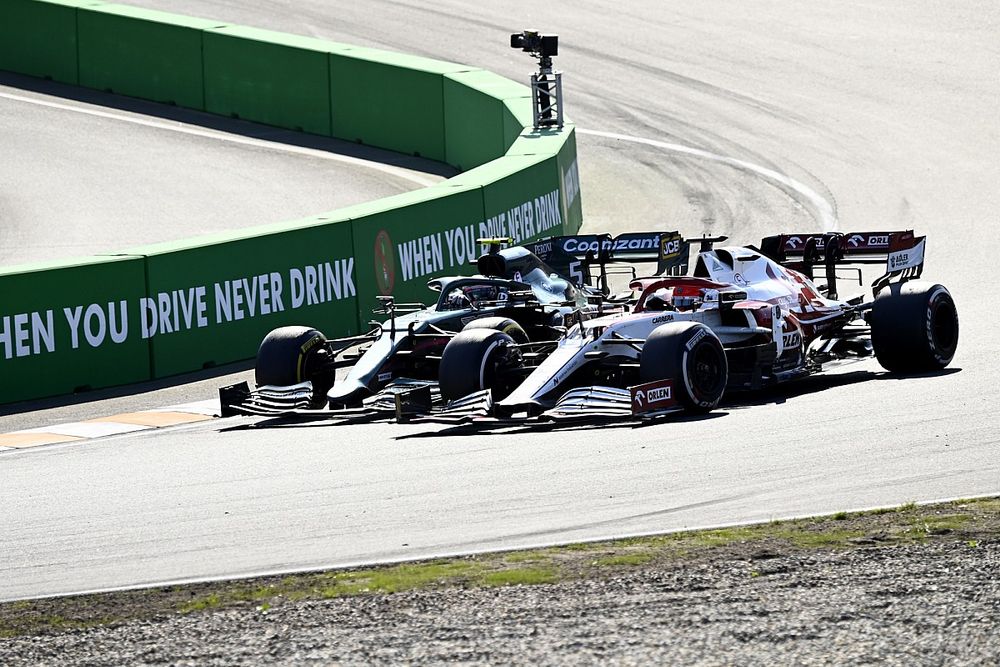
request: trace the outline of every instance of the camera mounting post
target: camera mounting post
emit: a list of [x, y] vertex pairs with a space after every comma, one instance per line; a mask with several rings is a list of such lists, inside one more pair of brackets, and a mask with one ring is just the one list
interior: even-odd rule
[[531, 74], [531, 83], [533, 106], [533, 123], [535, 129], [554, 127], [562, 128], [564, 124], [563, 114], [561, 72], [554, 70], [552, 58], [558, 54], [558, 35], [550, 34], [541, 34], [536, 30], [525, 30], [520, 33], [511, 34], [510, 46], [529, 53], [539, 61], [539, 71]]

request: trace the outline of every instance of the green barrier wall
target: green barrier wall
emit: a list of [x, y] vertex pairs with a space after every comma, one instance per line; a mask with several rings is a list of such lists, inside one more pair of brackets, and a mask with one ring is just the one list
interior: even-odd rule
[[358, 305], [351, 224], [320, 215], [305, 220], [249, 229], [236, 234], [221, 234], [206, 238], [134, 248], [129, 252], [146, 256], [149, 301], [145, 315], [152, 348], [152, 377], [163, 377], [254, 357], [261, 339], [273, 328], [289, 324], [304, 324], [341, 335], [356, 334]]
[[[477, 167], [503, 154], [525, 126], [518, 123], [514, 132], [514, 119], [508, 119], [509, 123], [505, 123], [505, 115], [508, 111], [506, 100], [530, 100], [530, 89], [522, 85], [483, 69], [445, 74], [443, 82], [446, 162], [460, 169], [465, 170]], [[528, 125], [531, 120], [529, 106]]]
[[509, 149], [526, 128], [531, 126], [533, 122], [530, 93], [526, 98], [505, 99], [502, 118], [503, 122], [504, 141], [505, 151]]
[[561, 130], [538, 130], [525, 129], [507, 151], [506, 156], [556, 155], [560, 182], [560, 191], [567, 234], [572, 234], [579, 230], [583, 220], [575, 137], [575, 128], [571, 123]]
[[564, 214], [560, 204], [560, 190], [557, 161], [555, 155], [530, 155], [526, 156], [504, 156], [453, 178], [450, 182], [468, 185], [480, 184], [483, 203], [484, 217], [476, 232], [479, 237], [505, 236], [513, 239], [516, 244], [548, 236], [561, 235], [566, 228]]
[[216, 22], [112, 4], [81, 8], [78, 13], [78, 39], [80, 84], [88, 87], [196, 109], [204, 109], [204, 92], [202, 50], [202, 31], [221, 24]]
[[329, 136], [331, 132], [331, 99], [329, 53], [333, 50], [344, 50], [349, 47], [329, 42], [240, 26], [228, 26], [204, 31], [205, 87], [206, 111], [236, 117], [291, 129]]
[[330, 74], [331, 90], [338, 92], [332, 97], [333, 135], [339, 138], [446, 162], [444, 107], [444, 75], [474, 69], [466, 66], [371, 49], [354, 49], [349, 52], [331, 55]]
[[466, 249], [475, 237], [475, 230], [483, 218], [482, 196], [479, 186], [444, 185], [411, 192], [341, 210], [350, 215], [354, 234], [357, 279], [362, 322], [367, 322], [378, 295], [394, 295], [399, 302], [433, 302], [437, 295], [426, 288], [428, 279], [441, 275], [470, 273]]
[[[129, 254], [0, 271], [0, 403], [167, 376], [253, 357], [261, 338], [274, 327], [292, 324], [315, 325], [330, 336], [350, 335], [366, 329], [377, 295], [392, 293], [400, 301], [432, 302], [437, 296], [425, 287], [429, 277], [472, 272], [477, 237], [507, 235], [522, 242], [577, 231], [582, 221], [574, 129], [532, 131], [529, 88], [468, 66], [97, 2], [65, 0], [0, 0], [0, 68], [137, 96], [446, 161], [466, 172], [439, 185], [293, 222], [254, 227], [240, 232], [130, 249]], [[127, 310], [128, 333], [120, 342], [72, 347], [65, 307], [75, 308], [96, 327], [109, 302]]]
[[149, 342], [140, 336], [139, 299], [146, 294], [143, 258], [122, 256], [113, 258], [95, 258], [12, 267], [0, 270], [0, 403], [74, 392], [82, 388], [93, 388], [141, 381], [149, 378]]
[[0, 69], [46, 78], [67, 83], [78, 83], [77, 47], [77, 7], [97, 4], [93, 1], [79, 0], [1, 0], [0, 5]]

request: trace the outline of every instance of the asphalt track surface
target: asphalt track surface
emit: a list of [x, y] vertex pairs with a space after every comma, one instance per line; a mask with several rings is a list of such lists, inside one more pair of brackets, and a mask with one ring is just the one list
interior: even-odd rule
[[[506, 45], [507, 33], [531, 26], [560, 34], [567, 111], [583, 130], [578, 143], [588, 230], [662, 229], [729, 234], [739, 242], [754, 242], [769, 232], [911, 228], [930, 235], [925, 275], [949, 286], [957, 302], [962, 325], [960, 348], [950, 370], [930, 376], [894, 380], [869, 361], [747, 402], [740, 399], [708, 417], [649, 426], [469, 435], [438, 426], [384, 425], [237, 430], [246, 420], [225, 421], [0, 454], [0, 599], [155, 583], [519, 547], [1000, 492], [1000, 400], [995, 283], [1000, 171], [999, 9], [994, 3], [911, 1], [885, 7], [830, 1], [797, 6], [774, 2], [672, 4], [640, 2], [608, 8], [606, 3], [508, 3], [495, 10], [458, 3], [374, 2], [360, 6], [301, 0], [294, 3], [144, 0], [135, 4], [470, 63], [522, 80], [533, 63]], [[7, 430], [83, 413], [95, 416], [156, 401], [154, 392], [37, 412], [32, 405], [2, 421]], [[213, 380], [167, 391], [161, 404], [212, 397]]]

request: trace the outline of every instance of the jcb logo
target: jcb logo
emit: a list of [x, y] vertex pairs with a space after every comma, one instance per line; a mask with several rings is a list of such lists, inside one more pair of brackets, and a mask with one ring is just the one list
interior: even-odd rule
[[664, 257], [668, 257], [676, 254], [680, 252], [681, 241], [678, 239], [664, 239], [661, 243], [661, 255]]

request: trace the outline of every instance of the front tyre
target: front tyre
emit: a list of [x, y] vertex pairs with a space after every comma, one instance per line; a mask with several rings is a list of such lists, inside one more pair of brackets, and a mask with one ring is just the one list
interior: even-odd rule
[[308, 380], [313, 383], [314, 393], [314, 402], [320, 402], [334, 383], [334, 372], [329, 362], [329, 352], [326, 345], [327, 339], [321, 332], [313, 328], [300, 326], [288, 326], [272, 330], [262, 341], [257, 354], [255, 368], [255, 381], [258, 386], [267, 385], [287, 386], [297, 384]]
[[706, 413], [717, 407], [724, 393], [728, 380], [728, 363], [721, 341], [708, 326], [696, 322], [672, 322], [657, 327], [646, 340], [640, 356], [640, 378], [643, 383], [666, 379], [673, 380], [674, 393], [679, 403], [689, 412]]
[[889, 285], [879, 293], [873, 305], [870, 319], [872, 343], [878, 362], [888, 371], [898, 373], [915, 373], [935, 371], [945, 368], [952, 360], [957, 348], [959, 329], [957, 309], [949, 292], [943, 285], [920, 281], [910, 281]]
[[491, 390], [495, 401], [507, 396], [513, 387], [507, 372], [523, 365], [513, 338], [507, 334], [491, 328], [475, 328], [462, 331], [449, 341], [443, 352], [439, 368], [439, 386], [443, 397], [447, 400], [454, 400], [485, 389]]
[[504, 317], [485, 317], [473, 320], [464, 326], [462, 330], [465, 331], [477, 329], [490, 329], [503, 332], [509, 336], [517, 343], [528, 343], [529, 339], [528, 335], [518, 322], [510, 318]]

